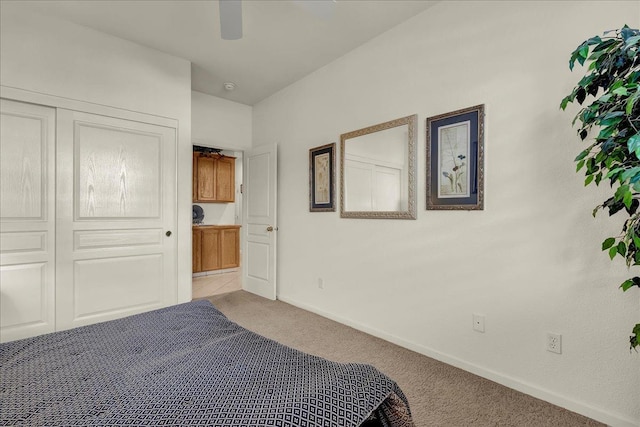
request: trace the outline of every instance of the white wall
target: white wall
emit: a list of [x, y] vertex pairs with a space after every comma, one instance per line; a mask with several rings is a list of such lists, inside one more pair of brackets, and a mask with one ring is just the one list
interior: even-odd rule
[[192, 139], [194, 144], [225, 149], [244, 150], [250, 148], [252, 143], [252, 107], [247, 105], [227, 100], [192, 90]]
[[9, 3], [2, 3], [0, 33], [0, 85], [63, 98], [170, 118], [178, 121], [178, 227], [177, 231], [178, 247], [178, 300], [182, 302], [191, 300], [191, 167], [192, 163], [190, 62], [115, 37], [64, 21], [36, 16], [27, 16], [15, 12]]
[[[583, 177], [574, 173], [573, 157], [583, 148], [571, 127], [572, 113], [559, 111], [559, 104], [585, 70], [568, 71], [569, 54], [582, 40], [623, 25], [640, 26], [640, 2], [454, 2], [444, 1], [254, 106], [253, 144], [279, 143], [279, 298], [323, 314], [528, 393], [613, 425], [640, 424], [640, 355], [628, 352], [628, 338], [640, 312], [638, 288], [623, 294], [616, 286], [629, 275], [622, 261], [611, 262], [599, 247], [603, 239], [619, 231], [620, 221], [603, 215], [593, 220], [590, 210], [605, 198], [606, 189], [582, 188]], [[339, 134], [415, 113], [419, 114], [418, 219], [414, 221], [340, 219], [338, 213], [308, 213], [308, 148], [340, 140]], [[482, 103], [486, 104], [486, 208], [478, 212], [425, 211], [425, 118]], [[546, 331], [563, 334], [563, 355], [545, 351]], [[472, 312], [486, 315], [486, 334], [472, 331]], [[317, 287], [317, 278], [324, 279], [324, 290]]]

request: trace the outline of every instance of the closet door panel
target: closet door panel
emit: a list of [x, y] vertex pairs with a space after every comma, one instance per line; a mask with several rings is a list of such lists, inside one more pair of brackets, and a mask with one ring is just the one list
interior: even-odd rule
[[55, 331], [55, 253], [55, 202], [55, 109], [37, 105], [2, 99], [0, 103], [0, 341], [7, 341]]
[[76, 220], [139, 218], [159, 218], [161, 210], [161, 199], [163, 183], [161, 178], [162, 144], [162, 134], [136, 132], [123, 129], [102, 127], [95, 124], [76, 121], [74, 132], [76, 141], [75, 148], [75, 172], [77, 193], [75, 199]]
[[[27, 326], [43, 328], [48, 323], [48, 313], [51, 308], [51, 302], [46, 299], [47, 293], [47, 283], [45, 275], [47, 267], [46, 263], [28, 263], [4, 266], [0, 271], [0, 281], [2, 285], [2, 309], [0, 313], [0, 317], [3, 327], [7, 330], [26, 327]], [[53, 331], [52, 327], [49, 331]]]
[[42, 163], [46, 160], [46, 150], [47, 138], [41, 134], [46, 131], [46, 118], [21, 115], [3, 111], [1, 129], [3, 143], [0, 158], [0, 179], [7, 191], [3, 191], [0, 201], [0, 214], [3, 219], [30, 220], [41, 220], [45, 218], [43, 186], [46, 173], [46, 165]]
[[120, 311], [129, 311], [150, 306], [160, 306], [163, 301], [162, 288], [157, 285], [163, 282], [162, 269], [163, 258], [161, 254], [130, 256], [83, 260], [75, 261], [74, 266], [74, 283], [79, 284], [75, 289], [74, 300], [74, 317], [75, 321], [89, 320], [93, 317], [100, 316], [104, 313], [116, 313]]
[[58, 170], [57, 247], [58, 265], [57, 278], [58, 330], [116, 318], [173, 304], [177, 301], [176, 251], [176, 129], [145, 123], [67, 110], [58, 110]]

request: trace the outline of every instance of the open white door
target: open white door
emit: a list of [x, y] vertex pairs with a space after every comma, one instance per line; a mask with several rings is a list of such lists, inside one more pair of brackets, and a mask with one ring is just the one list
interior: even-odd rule
[[276, 212], [277, 198], [277, 146], [275, 145], [261, 146], [247, 152], [245, 157], [244, 178], [245, 188], [244, 192], [243, 227], [244, 238], [243, 259], [243, 289], [272, 300], [276, 300], [276, 262], [277, 222]]

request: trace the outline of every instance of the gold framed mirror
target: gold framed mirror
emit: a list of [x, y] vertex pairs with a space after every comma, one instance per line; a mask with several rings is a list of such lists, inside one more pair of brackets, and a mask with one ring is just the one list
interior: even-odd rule
[[342, 218], [416, 219], [416, 157], [417, 115], [412, 115], [343, 134], [340, 139], [341, 143], [340, 169], [341, 179], [340, 204], [340, 214]]

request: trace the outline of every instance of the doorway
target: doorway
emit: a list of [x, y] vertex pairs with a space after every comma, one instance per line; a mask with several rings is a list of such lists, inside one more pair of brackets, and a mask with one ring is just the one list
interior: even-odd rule
[[[239, 235], [239, 249], [237, 263], [227, 266], [231, 268], [238, 267], [238, 271], [232, 271], [241, 276], [237, 279], [231, 275], [192, 281], [192, 291], [194, 283], [198, 284], [197, 295], [212, 292], [226, 292], [233, 286], [259, 295], [272, 300], [276, 299], [276, 280], [277, 208], [277, 144], [256, 147], [245, 152], [236, 152], [238, 177], [236, 191], [242, 206], [236, 206], [235, 226], [225, 228], [241, 227]], [[195, 249], [201, 247], [216, 246], [215, 237], [209, 239], [209, 244], [204, 244], [204, 233], [200, 233], [194, 227], [193, 238], [194, 253], [199, 254]], [[194, 271], [198, 271], [204, 265], [201, 257], [193, 256]], [[200, 272], [198, 276], [211, 275]], [[231, 272], [220, 270], [216, 273], [224, 273]], [[218, 268], [225, 268], [221, 262]]]
[[[243, 172], [243, 152], [205, 145], [198, 143], [194, 148], [194, 189], [199, 178], [198, 172], [199, 164], [195, 158], [201, 159], [197, 153], [202, 153], [206, 156], [221, 156], [227, 159], [234, 159], [233, 197], [220, 201], [209, 201], [193, 192], [193, 216], [194, 238], [193, 248], [192, 299], [206, 298], [216, 295], [242, 290], [242, 233], [237, 229], [226, 230], [227, 227], [242, 226], [242, 210], [243, 196], [242, 192]], [[218, 261], [210, 259], [206, 261], [204, 257], [210, 258], [213, 252], [218, 252], [220, 257]], [[208, 230], [213, 226], [226, 227], [222, 230]], [[197, 238], [198, 230], [203, 230]], [[230, 255], [237, 250], [236, 255]], [[209, 167], [206, 163], [203, 167]]]

